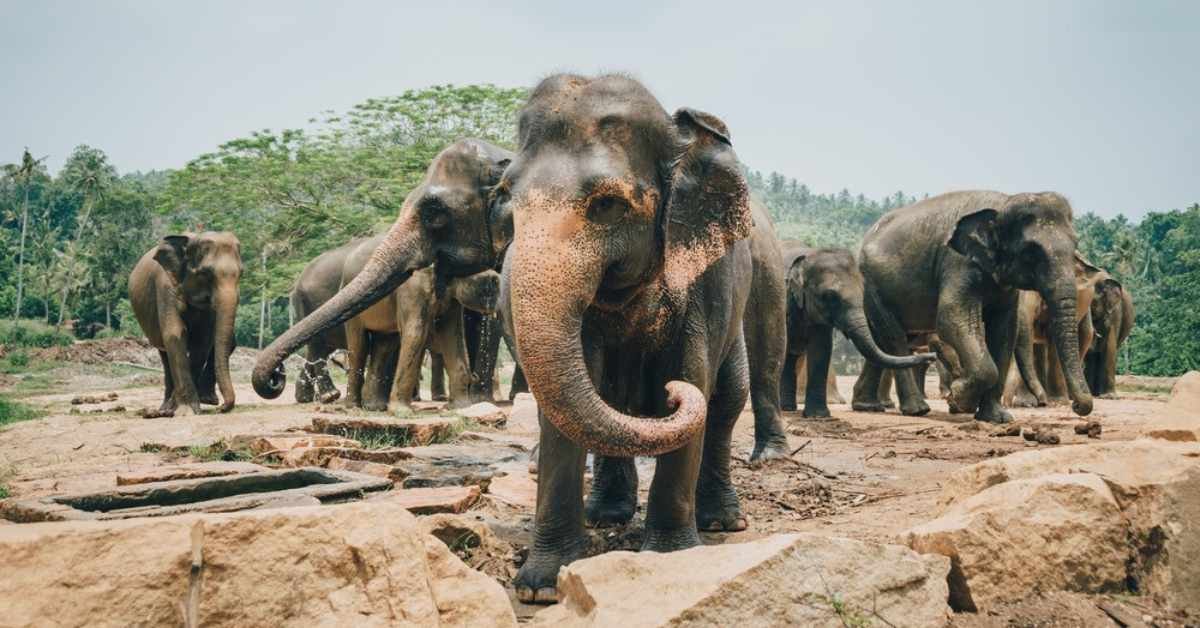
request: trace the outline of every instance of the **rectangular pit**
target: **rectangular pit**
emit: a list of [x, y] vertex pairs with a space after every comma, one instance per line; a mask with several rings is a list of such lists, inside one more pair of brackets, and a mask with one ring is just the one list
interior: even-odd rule
[[118, 487], [112, 490], [93, 493], [51, 496], [28, 500], [9, 500], [0, 505], [0, 517], [19, 523], [78, 520], [113, 520], [141, 517], [169, 516], [197, 512], [229, 512], [257, 508], [351, 501], [363, 498], [366, 493], [391, 489], [392, 480], [358, 473], [309, 467], [275, 470], [229, 476], [158, 482]]

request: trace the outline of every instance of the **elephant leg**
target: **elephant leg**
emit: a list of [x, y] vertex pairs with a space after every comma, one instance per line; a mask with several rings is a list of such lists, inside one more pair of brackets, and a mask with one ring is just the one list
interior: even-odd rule
[[163, 400], [155, 416], [164, 417], [172, 416], [176, 408], [176, 403], [174, 395], [174, 383], [169, 356], [165, 351], [158, 351], [162, 365], [164, 374], [164, 386], [165, 390]]
[[602, 528], [626, 524], [633, 518], [637, 504], [638, 475], [633, 458], [621, 457], [595, 456], [593, 463], [593, 481], [585, 506], [586, 524], [590, 527]]
[[[422, 310], [406, 317], [401, 328], [399, 353], [392, 396], [397, 405], [399, 413], [412, 413], [412, 401], [417, 394], [419, 385], [422, 362], [432, 331], [432, 323], [429, 319], [428, 312]], [[434, 353], [438, 352], [435, 346]]]
[[651, 483], [647, 505], [646, 527], [641, 551], [671, 552], [700, 545], [696, 516], [696, 492], [705, 437], [701, 435], [693, 439], [679, 449], [657, 457], [654, 477]]
[[362, 391], [362, 407], [366, 410], [381, 412], [387, 411], [389, 398], [393, 388], [393, 380], [397, 366], [400, 339], [398, 334], [382, 332], [371, 332], [369, 338], [369, 353]]
[[1105, 337], [1105, 342], [1102, 352], [1100, 375], [1100, 394], [1108, 398], [1115, 398], [1117, 393], [1116, 386], [1116, 369], [1119, 347], [1118, 327], [1114, 324]]
[[334, 349], [325, 342], [324, 338], [319, 335], [314, 341], [310, 342], [307, 353], [307, 358], [303, 372], [307, 374], [314, 389], [315, 399], [323, 403], [331, 403], [337, 400], [341, 394], [334, 384], [328, 370], [328, 357], [332, 354]]
[[431, 378], [430, 385], [431, 400], [436, 401], [444, 401], [448, 400], [446, 389], [445, 374], [445, 365], [444, 356], [439, 352], [431, 352], [430, 361]]
[[883, 370], [866, 360], [853, 388], [851, 406], [853, 410], [865, 412], [884, 412], [886, 408], [880, 399], [879, 394]]
[[499, 317], [486, 317], [476, 314], [478, 321], [478, 333], [468, 338], [468, 351], [472, 351], [471, 360], [472, 379], [471, 396], [472, 402], [493, 401], [495, 393], [494, 383], [497, 358], [502, 333]]
[[797, 408], [796, 400], [797, 394], [797, 376], [796, 369], [799, 356], [789, 351], [785, 354], [783, 366], [781, 371], [780, 386], [781, 410], [788, 411], [795, 411]]
[[937, 320], [939, 337], [944, 344], [954, 350], [961, 364], [962, 374], [952, 382], [948, 402], [953, 412], [963, 413], [976, 411], [980, 406], [982, 400], [997, 384], [998, 377], [997, 368], [988, 351], [985, 340], [985, 331], [979, 304], [963, 297], [949, 295], [941, 300]]
[[170, 363], [174, 385], [174, 392], [176, 404], [175, 415], [183, 415], [200, 414], [199, 400], [187, 353], [186, 342], [183, 336], [182, 324], [179, 330], [164, 332], [164, 342]]
[[1001, 399], [1012, 361], [1017, 332], [1017, 305], [1015, 295], [1011, 304], [998, 306], [989, 312], [984, 311], [985, 339], [991, 362], [996, 365], [996, 379], [991, 388], [985, 392], [975, 416], [976, 420], [998, 423], [1011, 422], [1013, 417], [1001, 404]]
[[296, 381], [294, 391], [295, 402], [299, 404], [314, 402], [315, 396], [315, 386], [307, 364], [301, 368]]
[[747, 361], [736, 349], [726, 360], [718, 372], [712, 396], [709, 401], [699, 477], [696, 489], [696, 522], [699, 529], [709, 531], [739, 531], [747, 528], [747, 521], [741, 512], [738, 497], [732, 482], [730, 467], [732, 434], [737, 418], [745, 405], [748, 392], [746, 372], [748, 368]]
[[750, 299], [744, 312], [742, 342], [746, 355], [749, 374], [751, 403], [755, 419], [755, 445], [749, 460], [756, 461], [786, 457], [790, 452], [780, 412], [780, 378], [786, 351], [787, 334], [786, 299], [781, 280], [778, 291], [764, 288], [757, 298]]
[[1048, 401], [1055, 405], [1061, 405], [1067, 403], [1068, 399], [1065, 378], [1063, 374], [1063, 365], [1053, 344], [1048, 343], [1046, 347], [1046, 378], [1044, 382]]
[[914, 377], [917, 384], [917, 389], [923, 400], [927, 400], [927, 396], [925, 392], [929, 366], [927, 363], [913, 368]]
[[213, 343], [213, 316], [201, 316], [189, 325], [188, 348], [190, 368], [195, 377], [195, 385], [200, 403], [208, 405], [219, 405], [220, 401], [216, 392], [216, 382]]
[[[881, 348], [886, 352], [898, 356], [912, 355], [907, 333], [891, 309], [886, 306], [875, 290], [868, 286], [865, 291], [865, 305], [872, 332]], [[910, 416], [927, 415], [930, 409], [923, 396], [918, 390], [914, 379], [912, 369], [893, 369], [893, 375], [902, 414]]]
[[452, 302], [445, 314], [435, 321], [434, 340], [443, 356], [447, 372], [450, 399], [449, 408], [461, 408], [471, 405], [470, 390], [472, 378], [463, 328], [463, 310], [461, 305]]
[[808, 339], [805, 355], [807, 364], [807, 371], [806, 394], [803, 416], [809, 418], [827, 418], [831, 416], [827, 405], [826, 394], [826, 382], [832, 350], [832, 328], [826, 325], [814, 326], [809, 327], [806, 335]]
[[368, 345], [367, 331], [358, 319], [352, 319], [344, 324], [347, 343], [347, 354], [346, 358], [347, 370], [347, 379], [346, 392], [343, 402], [348, 407], [360, 407], [362, 402], [362, 396], [367, 357]]
[[884, 408], [895, 408], [895, 403], [893, 400], [893, 391], [894, 375], [893, 371], [886, 369], [882, 369], [880, 376], [880, 381], [878, 391], [878, 397]]
[[828, 403], [843, 404], [847, 403], [838, 388], [837, 376], [832, 366], [828, 370], [826, 389], [826, 395]]

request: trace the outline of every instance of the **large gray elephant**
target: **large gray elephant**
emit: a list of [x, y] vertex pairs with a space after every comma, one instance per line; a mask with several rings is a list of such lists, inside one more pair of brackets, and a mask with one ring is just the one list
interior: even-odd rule
[[1086, 358], [1085, 371], [1090, 388], [1095, 395], [1107, 397], [1116, 396], [1116, 364], [1119, 350], [1129, 336], [1135, 322], [1135, 312], [1132, 294], [1114, 278], [1108, 276], [1096, 283], [1094, 296], [1091, 303], [1091, 315], [1096, 338]]
[[[347, 258], [366, 238], [357, 238], [346, 244], [321, 254], [306, 265], [289, 295], [294, 321], [301, 321], [335, 296], [341, 286], [343, 269]], [[300, 373], [295, 386], [295, 398], [297, 403], [308, 403], [315, 400], [324, 403], [331, 403], [339, 398], [341, 394], [334, 384], [327, 368], [327, 362], [333, 351], [347, 349], [344, 325], [337, 325], [311, 337], [306, 346], [306, 362]]]
[[436, 265], [435, 272], [439, 278], [465, 277], [493, 268], [496, 262], [497, 239], [490, 216], [492, 191], [512, 156], [511, 152], [480, 140], [466, 139], [455, 142], [441, 151], [430, 164], [423, 179], [406, 197], [397, 218], [362, 270], [332, 298], [285, 332], [260, 353], [252, 375], [255, 391], [264, 398], [276, 398], [282, 393], [286, 380], [282, 365], [285, 358], [315, 336], [344, 323], [392, 292], [418, 270]]
[[832, 329], [837, 328], [850, 339], [867, 360], [889, 369], [914, 367], [929, 363], [935, 356], [928, 354], [899, 357], [887, 354], [877, 345], [870, 332], [863, 306], [863, 280], [852, 252], [845, 249], [789, 247], [784, 257], [787, 270], [787, 353], [781, 377], [782, 404], [795, 408], [796, 390], [796, 361], [802, 356], [807, 366], [807, 384], [803, 416], [817, 418], [830, 417], [827, 401], [827, 382], [833, 345]]
[[161, 407], [152, 415], [163, 417], [198, 414], [201, 403], [218, 405], [215, 387], [221, 388], [220, 412], [227, 412], [235, 406], [235, 395], [229, 369], [229, 358], [235, 346], [234, 327], [242, 268], [239, 240], [228, 231], [164, 236], [161, 243], [141, 257], [129, 277], [129, 292], [132, 309], [148, 341], [159, 351], [164, 373], [165, 392]]
[[[746, 527], [729, 474], [730, 441], [733, 424], [747, 401], [749, 380], [743, 322], [753, 271], [749, 237], [754, 223], [746, 185], [724, 124], [712, 115], [682, 108], [671, 117], [642, 85], [625, 76], [554, 75], [536, 86], [519, 115], [519, 151], [498, 187], [499, 201], [512, 207], [516, 230], [502, 282], [502, 311], [507, 302], [519, 359], [541, 414], [538, 496], [531, 553], [513, 582], [519, 599], [528, 602], [554, 602], [559, 569], [585, 552], [583, 485], [584, 457], [589, 450], [601, 457], [600, 464], [640, 455], [659, 456], [648, 502], [643, 549], [667, 552], [700, 544], [697, 527], [738, 529]], [[637, 478], [597, 470], [596, 475], [621, 480], [592, 485], [598, 503], [622, 504]]]
[[[1071, 208], [1066, 199], [1053, 192], [1008, 195], [996, 192], [970, 191], [939, 195], [887, 213], [865, 235], [859, 255], [860, 269], [866, 282], [866, 306], [873, 333], [885, 351], [899, 355], [908, 354], [907, 334], [933, 332], [958, 356], [962, 374], [951, 383], [949, 405], [985, 421], [1004, 422], [1012, 419], [1000, 402], [1016, 338], [1018, 289], [1036, 290], [1050, 306], [1051, 337], [1062, 360], [1074, 411], [1081, 416], [1091, 413], [1093, 401], [1083, 376], [1076, 333], [1076, 299], [1074, 269], [1075, 235]], [[879, 369], [868, 363], [855, 385], [853, 407], [858, 410], [882, 411]], [[918, 391], [910, 370], [895, 372], [903, 414], [923, 415], [930, 410]]]

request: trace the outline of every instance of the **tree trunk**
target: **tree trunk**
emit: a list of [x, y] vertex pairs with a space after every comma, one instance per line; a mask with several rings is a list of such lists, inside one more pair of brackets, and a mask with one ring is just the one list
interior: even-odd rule
[[17, 287], [16, 301], [13, 316], [14, 321], [19, 319], [22, 307], [23, 295], [23, 271], [25, 244], [27, 231], [28, 217], [29, 189], [29, 183], [27, 178], [25, 185], [20, 237], [18, 254]]

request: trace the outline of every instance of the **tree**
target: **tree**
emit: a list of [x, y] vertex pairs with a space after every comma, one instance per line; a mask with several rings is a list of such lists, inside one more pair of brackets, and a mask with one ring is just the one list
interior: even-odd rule
[[[88, 227], [92, 212], [111, 187], [117, 173], [103, 152], [85, 145], [80, 145], [69, 156], [60, 175], [63, 184], [82, 198], [81, 210], [76, 217], [76, 226], [73, 239], [67, 242], [62, 253], [61, 271], [65, 273], [82, 271], [88, 267], [81, 257], [83, 253], [81, 240]], [[59, 307], [58, 327], [63, 324], [66, 316], [68, 298], [75, 288], [86, 284], [80, 276], [64, 276]]]
[[30, 192], [33, 178], [38, 175], [45, 177], [45, 169], [43, 165], [46, 157], [35, 160], [26, 147], [23, 153], [20, 165], [6, 164], [3, 169], [5, 177], [15, 183], [19, 182], [23, 192], [23, 198], [21, 206], [20, 236], [18, 250], [17, 283], [15, 304], [13, 310], [13, 320], [18, 320], [22, 307], [23, 301], [25, 249], [28, 227]]

